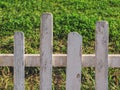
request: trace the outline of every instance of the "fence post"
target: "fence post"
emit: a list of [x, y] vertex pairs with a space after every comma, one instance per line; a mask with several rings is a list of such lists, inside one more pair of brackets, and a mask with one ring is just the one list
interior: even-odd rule
[[40, 43], [40, 90], [52, 90], [52, 45], [53, 47], [52, 43], [53, 35], [52, 29], [53, 31], [53, 18], [52, 14], [48, 13], [44, 13], [42, 16], [41, 21], [41, 31], [40, 40], [41, 38]]
[[97, 22], [96, 29], [96, 40], [95, 44], [96, 43], [95, 47], [96, 49], [95, 53], [96, 61], [95, 69], [96, 77], [95, 75], [96, 85], [96, 90], [108, 90], [108, 23], [105, 21], [100, 21], [102, 22]]
[[25, 79], [24, 72], [24, 66], [25, 68], [24, 64], [25, 66], [24, 61], [24, 34], [21, 32], [15, 32], [14, 39], [15, 40], [14, 43], [14, 90], [24, 90], [24, 77]]
[[67, 57], [67, 70], [66, 85], [66, 90], [80, 90], [81, 82], [81, 68], [82, 54], [82, 48], [81, 50], [82, 44], [82, 37], [77, 33], [73, 32], [69, 34], [68, 37], [68, 42]]

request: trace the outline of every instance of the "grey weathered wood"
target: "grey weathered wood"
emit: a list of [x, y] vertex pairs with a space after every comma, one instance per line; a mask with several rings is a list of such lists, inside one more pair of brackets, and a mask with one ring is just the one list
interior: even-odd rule
[[[25, 54], [25, 66], [28, 67], [37, 67], [35, 66], [39, 67], [40, 65], [40, 55], [38, 54]], [[53, 67], [66, 67], [67, 61], [67, 54], [53, 54], [53, 58], [52, 63]], [[82, 57], [82, 67], [95, 67], [95, 55], [93, 54], [83, 54]], [[0, 66], [13, 66], [13, 60], [14, 62], [13, 54], [0, 54]], [[116, 67], [120, 67], [120, 55], [118, 54], [109, 54], [108, 57], [108, 66], [110, 67], [114, 67], [112, 68]]]
[[96, 90], [108, 90], [108, 23], [104, 21], [100, 21], [102, 22], [97, 22], [96, 29], [96, 43], [95, 47], [96, 49], [95, 53], [96, 57], [95, 55], [96, 59], [96, 65], [95, 70], [96, 74], [95, 78], [96, 82]]
[[40, 60], [40, 90], [52, 90], [52, 45], [53, 47], [52, 43], [53, 35], [53, 30], [52, 32], [53, 28], [53, 18], [52, 14], [48, 13], [44, 13], [42, 16], [41, 21], [41, 31], [40, 40], [41, 38], [40, 45], [40, 55], [41, 53]]
[[67, 69], [66, 84], [66, 90], [80, 90], [81, 82], [81, 64], [82, 60], [81, 62], [82, 58], [82, 48], [81, 50], [82, 44], [82, 37], [77, 33], [73, 32], [69, 34], [68, 37], [68, 44], [67, 55], [68, 53], [67, 58]]
[[24, 84], [24, 77], [25, 79], [24, 72], [24, 65], [25, 67], [24, 60], [24, 34], [21, 32], [16, 32], [14, 36], [14, 41], [15, 39], [14, 44], [14, 90], [24, 90], [25, 89]]

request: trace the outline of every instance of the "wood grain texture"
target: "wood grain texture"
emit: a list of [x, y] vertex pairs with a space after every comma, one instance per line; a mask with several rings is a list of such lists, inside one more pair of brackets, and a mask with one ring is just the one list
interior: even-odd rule
[[52, 90], [52, 45], [53, 47], [52, 43], [53, 39], [52, 41], [53, 37], [53, 30], [52, 32], [53, 28], [53, 18], [52, 14], [48, 13], [44, 13], [42, 16], [41, 21], [41, 28], [40, 32], [41, 30], [40, 34], [41, 32], [40, 39], [40, 55], [41, 53], [40, 58], [40, 90]]
[[73, 32], [69, 34], [68, 37], [68, 42], [67, 57], [67, 69], [66, 84], [66, 90], [80, 90], [81, 82], [81, 69], [82, 63], [81, 65], [82, 59], [82, 48], [81, 50], [82, 44], [82, 37], [77, 33]]
[[[38, 54], [27, 54], [23, 55], [25, 56], [25, 66], [28, 67], [39, 67], [40, 65], [40, 55]], [[52, 66], [55, 67], [66, 67], [67, 63], [67, 54], [53, 54]], [[82, 57], [82, 67], [95, 67], [95, 55], [93, 54], [83, 54]], [[13, 66], [14, 56], [13, 54], [0, 54], [0, 66], [11, 66], [11, 67]], [[119, 68], [117, 67], [120, 67], [120, 55], [118, 54], [109, 54], [108, 57], [108, 66], [113, 68], [115, 67]]]
[[95, 48], [96, 48], [95, 52], [96, 62], [95, 72], [96, 76], [95, 75], [96, 85], [96, 90], [108, 90], [108, 23], [104, 21], [100, 21], [102, 22], [97, 22], [96, 29], [96, 43]]
[[25, 75], [24, 70], [25, 65], [24, 62], [24, 34], [21, 32], [16, 32], [14, 36], [14, 41], [15, 39], [14, 44], [14, 90], [24, 90], [25, 89], [24, 82], [25, 77], [24, 73]]

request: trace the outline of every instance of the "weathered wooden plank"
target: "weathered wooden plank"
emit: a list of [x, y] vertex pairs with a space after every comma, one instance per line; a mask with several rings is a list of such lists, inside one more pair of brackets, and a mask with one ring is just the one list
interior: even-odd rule
[[25, 67], [24, 60], [24, 34], [21, 32], [16, 32], [14, 36], [14, 41], [15, 39], [14, 44], [14, 90], [24, 90], [25, 89], [24, 84], [24, 77], [25, 79], [24, 73], [25, 75], [24, 70], [24, 65]]
[[41, 53], [40, 58], [40, 90], [52, 90], [52, 45], [53, 47], [52, 43], [53, 35], [52, 29], [53, 31], [53, 18], [52, 14], [48, 13], [44, 13], [42, 16], [41, 21], [41, 31], [40, 40], [41, 38], [40, 45], [40, 55]]
[[95, 71], [96, 73], [95, 77], [96, 83], [96, 90], [108, 90], [108, 23], [104, 21], [100, 21], [102, 22], [97, 22], [96, 29], [96, 43], [95, 47], [96, 49], [95, 54], [96, 56], [95, 55], [96, 59]]
[[[39, 67], [40, 65], [40, 55], [38, 54], [25, 54], [25, 66], [28, 67]], [[52, 63], [53, 67], [66, 67], [67, 61], [67, 54], [53, 54], [53, 58]], [[82, 67], [95, 67], [95, 55], [93, 54], [83, 54], [82, 57]], [[13, 54], [0, 54], [0, 66], [13, 66], [13, 60], [14, 62], [13, 58], [14, 60]], [[109, 54], [108, 57], [108, 66], [113, 68], [115, 67], [117, 67], [115, 68], [120, 67], [120, 55], [118, 54]]]
[[112, 54], [114, 55], [108, 55], [108, 65], [109, 67], [113, 67], [114, 69], [114, 67], [118, 68], [119, 67], [120, 69], [120, 55], [114, 54], [116, 55]]
[[82, 48], [81, 50], [82, 44], [82, 37], [77, 33], [73, 32], [69, 34], [68, 37], [68, 45], [67, 54], [68, 52], [67, 57], [67, 68], [66, 72], [67, 70], [66, 83], [66, 90], [80, 90], [81, 82], [81, 69], [82, 63], [81, 65], [82, 59]]

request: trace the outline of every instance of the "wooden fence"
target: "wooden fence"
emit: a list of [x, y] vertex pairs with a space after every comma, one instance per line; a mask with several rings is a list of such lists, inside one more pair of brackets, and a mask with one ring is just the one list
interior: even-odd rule
[[75, 32], [71, 32], [68, 36], [67, 54], [52, 54], [52, 50], [53, 34], [52, 32], [53, 28], [53, 18], [52, 14], [46, 13], [42, 15], [41, 22], [41, 31], [40, 40], [41, 38], [40, 47], [40, 55], [36, 54], [24, 54], [24, 34], [21, 32], [16, 32], [14, 36], [14, 55], [12, 54], [1, 54], [0, 57], [0, 66], [14, 66], [14, 90], [24, 90], [25, 88], [24, 83], [25, 73], [25, 66], [31, 67], [34, 66], [40, 66], [40, 90], [52, 90], [52, 66], [57, 67], [67, 67], [66, 70], [66, 90], [80, 90], [81, 84], [81, 68], [84, 67], [95, 67], [95, 78], [96, 84], [95, 89], [98, 90], [108, 90], [108, 67], [120, 67], [120, 55], [108, 55], [108, 23], [105, 21], [97, 22], [96, 27], [96, 31], [95, 50], [95, 55], [82, 55], [82, 36]]

